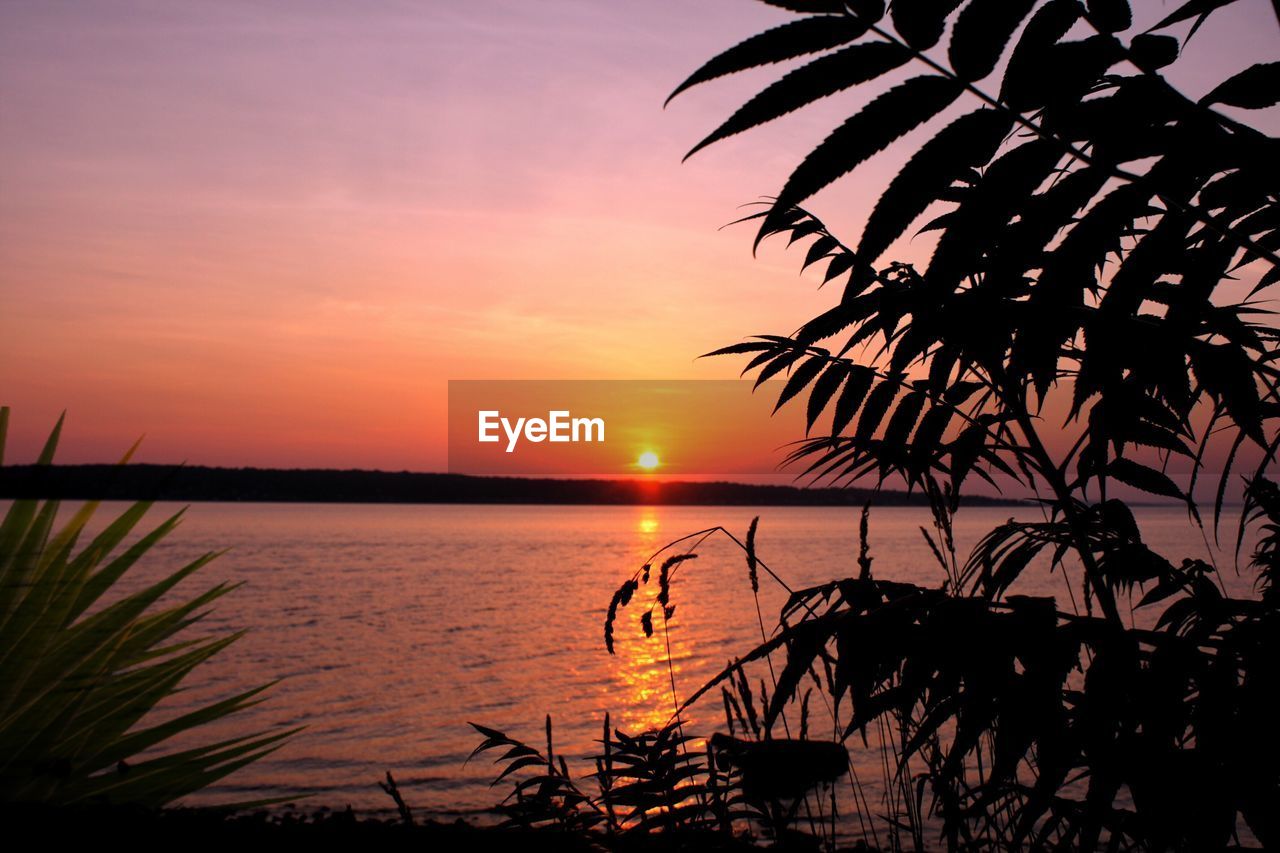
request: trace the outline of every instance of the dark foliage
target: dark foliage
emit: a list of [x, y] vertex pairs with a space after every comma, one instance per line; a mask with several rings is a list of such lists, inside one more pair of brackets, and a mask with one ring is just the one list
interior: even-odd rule
[[[1125, 0], [765, 1], [800, 16], [716, 56], [675, 90], [780, 61], [798, 63], [695, 146], [694, 151], [847, 89], [874, 87], [860, 107], [800, 161], [775, 198], [743, 221], [807, 247], [803, 263], [840, 287], [840, 302], [787, 336], [764, 334], [713, 353], [751, 357], [743, 373], [784, 380], [776, 405], [805, 404], [808, 430], [788, 459], [815, 480], [901, 482], [927, 496], [933, 529], [921, 529], [945, 579], [934, 589], [873, 575], [865, 511], [855, 577], [794, 591], [760, 559], [756, 521], [743, 541], [718, 527], [671, 542], [617, 591], [606, 618], [606, 642], [663, 551], [690, 556], [709, 535], [725, 534], [743, 549], [758, 616], [761, 571], [791, 594], [772, 634], [760, 616], [760, 644], [682, 702], [670, 727], [641, 739], [637, 760], [677, 801], [647, 800], [622, 817], [608, 807], [608, 726], [597, 801], [583, 795], [553, 761], [486, 729], [486, 747], [510, 746], [507, 758], [543, 772], [527, 789], [551, 792], [537, 812], [546, 822], [624, 825], [683, 820], [767, 826], [779, 840], [813, 793], [841, 774], [844, 748], [876, 748], [885, 765], [881, 803], [872, 804], [849, 766], [863, 831], [877, 847], [922, 849], [938, 838], [951, 850], [1097, 849], [1214, 850], [1236, 845], [1245, 828], [1265, 846], [1277, 846], [1280, 808], [1280, 597], [1280, 488], [1263, 477], [1277, 446], [1277, 335], [1255, 297], [1280, 280], [1280, 142], [1235, 117], [1280, 102], [1276, 62], [1246, 68], [1192, 99], [1164, 76], [1210, 15], [1241, 0], [1191, 0], [1148, 22]], [[1202, 468], [1219, 469], [1212, 501], [1215, 531], [1238, 458], [1260, 459], [1247, 484], [1240, 530], [1255, 524], [1254, 596], [1231, 596], [1217, 566], [1193, 557], [1174, 561], [1151, 550], [1115, 484], [1186, 504], [1189, 524], [1202, 523], [1195, 489]], [[890, 146], [908, 146], [912, 156], [879, 196], [856, 245], [847, 245], [801, 205]], [[1001, 524], [961, 557], [952, 523], [971, 478], [1034, 490], [1043, 508], [1038, 519]], [[707, 762], [682, 752], [681, 712], [720, 689], [728, 732], [711, 735]], [[668, 561], [638, 620], [645, 635], [669, 630], [673, 565]], [[925, 268], [884, 258], [923, 217], [935, 247]], [[1018, 580], [1033, 568], [1063, 573], [1070, 602], [1019, 595]], [[808, 741], [813, 693], [826, 704], [837, 741]], [[746, 667], [767, 665], [770, 685], [751, 691]], [[800, 738], [792, 740], [787, 712], [800, 706]]]
[[[772, 234], [810, 242], [804, 266], [821, 265], [824, 281], [842, 284], [841, 302], [788, 336], [765, 335], [716, 353], [750, 353], [759, 380], [788, 374], [780, 405], [807, 390], [810, 429], [829, 412], [829, 434], [810, 437], [792, 455], [812, 473], [848, 481], [869, 474], [922, 486], [930, 477], [949, 480], [956, 496], [970, 475], [1043, 487], [1061, 504], [1071, 493], [1104, 495], [1111, 480], [1164, 497], [1193, 497], [1152, 459], [1183, 458], [1197, 472], [1217, 428], [1272, 453], [1270, 425], [1280, 413], [1273, 362], [1277, 336], [1251, 297], [1280, 278], [1275, 256], [1280, 247], [1280, 142], [1214, 109], [1221, 104], [1257, 109], [1280, 99], [1276, 63], [1252, 66], [1193, 101], [1168, 84], [1159, 70], [1177, 57], [1179, 40], [1165, 30], [1229, 4], [1186, 5], [1146, 33], [1126, 34], [1134, 24], [1127, 2], [967, 3], [893, 4], [886, 20], [881, 4], [838, 5], [802, 19], [787, 57], [817, 55], [764, 91], [698, 147], [839, 90], [871, 84], [903, 65], [929, 70], [883, 89], [803, 159], [772, 203], [753, 217], [760, 225], [757, 241]], [[846, 245], [798, 204], [931, 119], [942, 122], [880, 195], [855, 248]], [[1037, 433], [1046, 400], [1060, 391], [1081, 438], [1066, 458], [1050, 458]], [[938, 241], [926, 269], [879, 259], [928, 210]], [[714, 59], [676, 91], [733, 70], [779, 60], [776, 54], [750, 53], [731, 66]], [[822, 70], [853, 55], [867, 57], [848, 78]], [[1248, 297], [1232, 299], [1221, 286], [1238, 278], [1257, 282]], [[922, 50], [937, 42], [951, 13], [945, 62]], [[1224, 496], [1231, 465], [1222, 472], [1215, 504]]]
[[[1256, 297], [1280, 280], [1280, 142], [1236, 117], [1280, 102], [1278, 63], [1248, 67], [1193, 99], [1164, 76], [1207, 18], [1240, 0], [1191, 0], [1148, 22], [1124, 0], [957, 0], [897, 3], [773, 3], [802, 16], [709, 62], [676, 90], [783, 59], [805, 61], [754, 98], [693, 150], [845, 89], [874, 86], [864, 105], [802, 159], [772, 201], [745, 220], [758, 223], [757, 243], [773, 234], [808, 244], [803, 264], [841, 288], [839, 303], [788, 335], [762, 335], [713, 353], [747, 355], [756, 379], [786, 378], [777, 405], [804, 401], [810, 433], [788, 457], [805, 475], [829, 481], [903, 482], [930, 497], [935, 529], [924, 534], [947, 580], [936, 590], [874, 578], [867, 558], [858, 577], [794, 592], [774, 635], [688, 701], [777, 652], [786, 656], [760, 724], [766, 732], [819, 668], [847, 740], [888, 725], [916, 845], [921, 810], [931, 812], [949, 849], [1095, 848], [1211, 850], [1233, 844], [1242, 822], [1265, 846], [1279, 844], [1280, 742], [1275, 731], [1280, 619], [1274, 581], [1280, 553], [1280, 490], [1263, 477], [1277, 445], [1277, 335]], [[1230, 597], [1216, 567], [1198, 559], [1171, 560], [1150, 550], [1115, 484], [1186, 504], [1190, 524], [1201, 523], [1196, 485], [1203, 468], [1218, 474], [1212, 500], [1215, 529], [1241, 456], [1260, 459], [1248, 480], [1242, 525], [1258, 523], [1261, 539], [1252, 560], [1258, 598]], [[880, 195], [856, 244], [845, 244], [802, 204], [891, 145], [908, 146], [912, 156]], [[974, 476], [1000, 488], [1015, 483], [1041, 496], [1042, 518], [1000, 525], [961, 560], [951, 537], [951, 519]], [[1070, 605], [1016, 594], [1016, 581], [1034, 565], [1069, 575]], [[935, 248], [924, 268], [883, 258], [924, 217]]]
[[[1137, 608], [1152, 611], [1154, 629], [1127, 628], [1104, 618], [1062, 613], [1052, 599], [1009, 596], [1001, 600], [868, 578], [846, 579], [796, 592], [783, 610], [782, 621], [800, 613], [800, 621], [726, 671], [688, 700], [693, 703], [748, 662], [782, 649], [787, 657], [763, 725], [772, 725], [807, 674], [820, 664], [832, 673], [829, 688], [838, 710], [843, 702], [851, 709], [843, 735], [865, 737], [870, 726], [885, 717], [901, 730], [900, 773], [916, 762], [925, 767], [950, 849], [1095, 848], [1103, 838], [1123, 849], [1223, 849], [1234, 837], [1237, 812], [1262, 842], [1273, 843], [1280, 778], [1280, 739], [1274, 729], [1280, 703], [1275, 687], [1280, 617], [1273, 603], [1226, 597], [1211, 579], [1213, 567], [1189, 559], [1176, 569], [1164, 562]], [[1253, 564], [1263, 578], [1271, 571], [1269, 543]], [[1131, 798], [1131, 807], [1116, 804], [1123, 792]], [[1280, 523], [1280, 515], [1266, 515], [1270, 528]]]
[[[842, 744], [812, 740], [743, 740], [719, 733], [706, 741], [705, 752], [694, 748], [695, 737], [685, 734], [678, 719], [660, 729], [633, 736], [612, 728], [606, 715], [599, 753], [593, 758], [595, 773], [573, 778], [566, 759], [552, 754], [550, 716], [547, 720], [548, 745], [545, 753], [499, 731], [471, 723], [484, 738], [472, 756], [488, 750], [503, 750], [495, 762], [503, 766], [493, 785], [512, 777], [512, 792], [498, 808], [506, 817], [501, 827], [592, 833], [604, 839], [666, 838], [674, 845], [681, 838], [701, 848], [752, 839], [750, 832], [739, 832], [735, 827], [759, 826], [768, 838], [791, 841], [804, 837], [803, 848], [811, 847], [816, 837], [790, 828], [808, 792], [838, 780], [848, 767], [848, 755]], [[732, 693], [725, 691], [726, 725], [733, 730], [735, 712], [746, 727], [741, 708], [755, 708], [746, 681], [734, 681]], [[756, 737], [761, 734], [754, 710], [750, 711]]]

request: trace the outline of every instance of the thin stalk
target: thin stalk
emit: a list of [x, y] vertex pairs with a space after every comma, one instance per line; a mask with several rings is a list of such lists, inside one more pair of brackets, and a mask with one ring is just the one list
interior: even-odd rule
[[1075, 505], [1075, 500], [1059, 470], [1043, 443], [1027, 411], [1023, 397], [1019, 392], [1010, 393], [1006, 384], [1005, 392], [1010, 402], [1010, 408], [1040, 472], [1053, 492], [1057, 503], [1063, 513], [1075, 544], [1075, 548], [1106, 618], [1117, 623], [1122, 622], [1113, 594], [1101, 572], [1086, 538], [1083, 533], [1083, 524]]

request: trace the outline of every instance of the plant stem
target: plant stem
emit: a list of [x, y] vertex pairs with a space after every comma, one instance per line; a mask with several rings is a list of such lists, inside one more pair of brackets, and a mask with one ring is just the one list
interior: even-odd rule
[[1008, 384], [1001, 382], [1010, 404], [1009, 408], [1013, 413], [1031, 453], [1041, 473], [1054, 493], [1057, 505], [1061, 508], [1075, 544], [1075, 548], [1104, 613], [1108, 620], [1121, 623], [1120, 615], [1112, 592], [1098, 566], [1083, 530], [1083, 526], [1072, 495], [1061, 472], [1044, 445], [1029, 415], [1022, 392], [1009, 388]]

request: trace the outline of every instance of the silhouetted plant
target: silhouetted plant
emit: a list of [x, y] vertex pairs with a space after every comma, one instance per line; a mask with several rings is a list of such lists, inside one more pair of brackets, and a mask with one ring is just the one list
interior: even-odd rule
[[[1280, 179], [1278, 141], [1215, 111], [1212, 105], [1265, 106], [1280, 101], [1280, 63], [1253, 66], [1194, 102], [1177, 92], [1160, 73], [1179, 56], [1177, 39], [1145, 32], [1122, 42], [1131, 17], [1126, 2], [897, 2], [891, 8], [892, 33], [882, 19], [882, 3], [775, 3], [791, 9], [820, 11], [746, 41], [708, 63], [676, 90], [749, 67], [848, 45], [812, 61], [761, 93], [698, 147], [917, 61], [931, 70], [879, 95], [808, 155], [759, 219], [758, 241], [774, 233], [812, 239], [804, 266], [826, 261], [824, 281], [843, 281], [842, 302], [787, 337], [768, 336], [718, 352], [758, 353], [748, 366], [763, 380], [789, 370], [780, 405], [809, 387], [808, 425], [832, 407], [831, 434], [802, 444], [794, 457], [835, 478], [896, 474], [917, 485], [934, 474], [949, 479], [957, 495], [968, 474], [999, 473], [1049, 490], [1069, 519], [1068, 497], [1093, 485], [1103, 495], [1109, 478], [1164, 496], [1189, 497], [1168, 476], [1125, 453], [1139, 446], [1191, 459], [1198, 471], [1207, 435], [1220, 425], [1272, 451], [1264, 426], [1280, 413], [1275, 397], [1274, 330], [1250, 320], [1263, 312], [1250, 302], [1210, 301], [1230, 272], [1256, 260], [1268, 265], [1253, 292], [1279, 280], [1280, 221], [1275, 205]], [[967, 97], [979, 105], [921, 144], [875, 205], [856, 249], [845, 246], [799, 204], [909, 131]], [[1084, 430], [1066, 458], [1053, 459], [1033, 423], [1050, 393], [1070, 383], [1070, 420]], [[902, 263], [873, 264], [935, 202], [951, 205], [923, 228], [939, 234], [926, 271]], [[979, 88], [1024, 17], [996, 96]], [[1161, 29], [1234, 3], [1196, 0], [1156, 24]], [[957, 8], [945, 65], [925, 52], [941, 38], [945, 17]], [[852, 333], [835, 353], [815, 344], [847, 330]], [[1208, 423], [1196, 430], [1192, 420], [1207, 404]], [[1062, 39], [1084, 27], [1096, 32], [1077, 41]], [[856, 346], [872, 357], [856, 361], [844, 356]]]
[[[1169, 83], [1165, 73], [1208, 16], [1238, 0], [1191, 0], [1139, 33], [1126, 0], [897, 0], [893, 3], [765, 0], [804, 16], [754, 37], [710, 60], [675, 91], [756, 66], [800, 58], [807, 60], [745, 104], [693, 151], [842, 90], [870, 85], [910, 66], [925, 72], [884, 88], [807, 155], [760, 213], [756, 243], [773, 234], [808, 243], [803, 267], [824, 264], [823, 281], [842, 284], [840, 303], [787, 336], [763, 335], [712, 354], [749, 354], [757, 382], [786, 375], [777, 406], [805, 398], [808, 429], [829, 428], [798, 443], [788, 460], [815, 478], [899, 480], [931, 497], [935, 532], [924, 534], [947, 580], [936, 590], [861, 575], [793, 593], [777, 633], [743, 660], [787, 654], [764, 719], [766, 727], [796, 696], [802, 676], [819, 662], [833, 673], [826, 686], [836, 705], [851, 703], [844, 737], [887, 722], [898, 731], [898, 780], [921, 766], [951, 849], [1018, 849], [1045, 846], [1217, 849], [1230, 843], [1240, 814], [1263, 844], [1278, 843], [1273, 816], [1280, 807], [1280, 745], [1275, 730], [1277, 612], [1272, 583], [1280, 509], [1277, 489], [1261, 477], [1277, 449], [1277, 335], [1253, 297], [1280, 279], [1280, 142], [1216, 108], [1258, 109], [1280, 103], [1280, 62], [1254, 65], [1192, 100]], [[1175, 565], [1148, 548], [1127, 505], [1111, 496], [1113, 482], [1183, 502], [1199, 524], [1195, 484], [1219, 434], [1228, 442], [1213, 502], [1216, 525], [1240, 449], [1251, 442], [1261, 460], [1246, 490], [1246, 519], [1266, 524], [1254, 561], [1262, 600], [1228, 597], [1213, 565], [1192, 558]], [[954, 108], [964, 111], [920, 143], [878, 199], [856, 245], [847, 246], [801, 204], [890, 145]], [[955, 553], [950, 522], [970, 476], [1035, 490], [1044, 518], [997, 527], [962, 562]], [[1071, 608], [1010, 593], [1018, 579], [1041, 554], [1055, 570], [1078, 572]], [[926, 268], [880, 260], [919, 218], [937, 241]], [[1258, 280], [1242, 300], [1222, 287], [1247, 273]], [[1046, 439], [1046, 417], [1061, 417], [1065, 451]], [[1135, 613], [1122, 613], [1120, 592], [1142, 591]], [[1185, 488], [1168, 473], [1177, 458], [1191, 469]], [[685, 704], [735, 672], [736, 663]], [[1181, 40], [1167, 32], [1194, 20]]]
[[[1053, 599], [1011, 595], [1000, 599], [872, 578], [869, 568], [850, 578], [794, 592], [781, 612], [777, 633], [681, 702], [668, 729], [674, 733], [684, 710], [720, 685], [728, 733], [709, 738], [707, 767], [730, 771], [722, 783], [711, 776], [704, 789], [731, 792], [727, 801], [746, 808], [732, 816], [780, 831], [794, 818], [799, 799], [784, 808], [785, 788], [799, 795], [842, 774], [846, 759], [826, 762], [834, 743], [774, 740], [771, 732], [789, 704], [802, 705], [802, 732], [808, 729], [809, 680], [835, 700], [830, 712], [843, 741], [879, 725], [880, 749], [893, 755], [884, 780], [889, 849], [925, 848], [926, 821], [936, 814], [950, 849], [1092, 848], [1105, 838], [1116, 849], [1219, 849], [1232, 837], [1237, 811], [1262, 841], [1273, 837], [1279, 751], [1271, 721], [1280, 709], [1274, 688], [1275, 656], [1280, 650], [1280, 619], [1272, 602], [1227, 597], [1212, 580], [1213, 566], [1190, 558], [1176, 568], [1166, 562], [1137, 606], [1139, 615], [1151, 608], [1153, 629], [1118, 625], [1103, 617], [1061, 612]], [[1274, 569], [1275, 531], [1280, 529], [1280, 488], [1262, 479], [1251, 484], [1249, 518], [1264, 523], [1264, 535], [1252, 563], [1262, 580]], [[770, 696], [748, 688], [744, 666], [776, 653], [786, 656]], [[853, 780], [855, 801], [868, 808], [860, 784]], [[1132, 798], [1133, 809], [1115, 803], [1122, 790]], [[791, 767], [770, 764], [770, 754], [782, 755]], [[734, 738], [735, 724], [750, 739]]]
[[550, 735], [553, 723], [547, 715], [548, 750], [546, 754], [499, 731], [471, 723], [485, 738], [471, 756], [490, 749], [506, 749], [496, 762], [505, 765], [493, 785], [522, 769], [537, 771], [514, 782], [511, 794], [501, 806], [508, 824], [531, 828], [554, 826], [564, 829], [590, 829], [604, 824], [610, 832], [627, 831], [647, 832], [656, 827], [670, 831], [704, 827], [711, 816], [706, 807], [708, 788], [699, 778], [705, 776], [705, 765], [683, 748], [690, 738], [681, 734], [678, 726], [672, 725], [634, 737], [611, 728], [606, 718], [600, 753], [594, 760], [598, 796], [590, 796], [573, 780], [564, 756], [553, 757]]
[[[945, 580], [933, 589], [874, 576], [864, 526], [858, 576], [798, 591], [768, 572], [791, 595], [771, 636], [761, 622], [761, 644], [681, 702], [673, 717], [720, 686], [729, 733], [709, 740], [741, 755], [768, 748], [776, 722], [819, 690], [840, 740], [875, 733], [884, 763], [885, 844], [922, 849], [934, 828], [950, 849], [1222, 849], [1236, 837], [1239, 817], [1267, 847], [1280, 843], [1279, 673], [1280, 625], [1274, 581], [1280, 548], [1280, 490], [1263, 477], [1278, 445], [1277, 336], [1254, 297], [1280, 280], [1280, 142], [1219, 109], [1259, 109], [1280, 103], [1280, 62], [1251, 66], [1192, 100], [1165, 76], [1208, 17], [1240, 0], [1190, 0], [1141, 31], [1126, 0], [865, 0], [764, 0], [801, 16], [747, 40], [707, 62], [672, 93], [738, 72], [794, 59], [801, 63], [756, 95], [689, 153], [847, 89], [879, 86], [870, 100], [803, 158], [774, 198], [743, 221], [759, 222], [756, 244], [773, 234], [808, 243], [803, 263], [842, 287], [839, 303], [788, 335], [761, 335], [712, 354], [746, 354], [757, 383], [785, 376], [777, 407], [804, 399], [808, 434], [787, 458], [815, 480], [901, 482], [930, 498], [933, 528], [922, 532]], [[1113, 483], [1183, 502], [1198, 525], [1197, 480], [1221, 440], [1226, 453], [1212, 502], [1215, 530], [1242, 447], [1257, 447], [1241, 523], [1262, 525], [1253, 561], [1259, 598], [1230, 597], [1215, 565], [1191, 557], [1176, 564], [1151, 550]], [[910, 146], [908, 162], [880, 194], [856, 245], [847, 245], [801, 204], [893, 144]], [[973, 476], [999, 488], [1015, 483], [1039, 496], [1040, 518], [1000, 525], [961, 558], [953, 537], [953, 517]], [[1043, 563], [1069, 577], [1070, 607], [1016, 593], [1018, 578]], [[883, 257], [925, 215], [936, 244], [925, 268]], [[744, 665], [767, 661], [773, 689], [758, 711], [741, 696]], [[718, 527], [673, 542], [689, 555], [710, 535], [724, 533], [746, 551], [753, 594], [758, 592], [755, 522], [744, 543]], [[606, 620], [606, 646], [612, 652], [614, 623], [651, 576], [648, 564], [616, 592]], [[673, 565], [639, 620], [646, 636], [667, 625]], [[850, 785], [861, 814], [875, 811], [855, 776]], [[1257, 280], [1243, 298], [1222, 285], [1247, 277]], [[936, 121], [941, 127], [919, 142], [906, 135]], [[1184, 486], [1170, 474], [1179, 459], [1191, 472]], [[875, 820], [863, 829], [881, 847]]]
[[553, 827], [566, 830], [582, 830], [591, 829], [609, 817], [609, 812], [584, 793], [571, 776], [564, 757], [553, 754], [552, 720], [549, 714], [546, 718], [546, 754], [500, 731], [474, 723], [470, 724], [485, 738], [470, 757], [491, 749], [507, 750], [495, 761], [506, 765], [492, 784], [496, 785], [512, 774], [527, 768], [537, 770], [524, 778], [513, 779], [513, 791], [498, 809], [507, 815], [504, 824], [531, 829]]
[[[167, 743], [260, 702], [266, 684], [185, 713], [156, 720], [156, 708], [176, 693], [190, 672], [237, 640], [242, 634], [182, 640], [181, 633], [201, 620], [212, 604], [236, 586], [223, 583], [169, 608], [154, 607], [180, 583], [219, 555], [211, 552], [131, 594], [117, 594], [119, 580], [179, 524], [181, 512], [119, 551], [150, 507], [150, 502], [137, 502], [77, 551], [77, 545], [99, 504], [89, 501], [57, 529], [58, 501], [13, 501], [0, 524], [0, 802], [66, 805], [105, 803], [158, 807], [177, 800], [274, 751], [297, 730], [247, 733], [230, 739], [165, 749]], [[36, 464], [51, 465], [63, 424], [59, 419]], [[0, 407], [0, 462], [2, 458], [9, 411]]]
[[[848, 755], [842, 744], [808, 740], [743, 740], [719, 733], [707, 740], [705, 754], [688, 749], [697, 739], [683, 733], [679, 720], [636, 736], [610, 728], [607, 714], [599, 753], [592, 760], [596, 772], [574, 779], [564, 756], [551, 754], [551, 718], [547, 716], [548, 747], [545, 753], [498, 730], [471, 723], [484, 738], [471, 757], [488, 750], [505, 750], [494, 762], [504, 766], [492, 784], [496, 785], [511, 777], [512, 791], [497, 809], [505, 816], [502, 826], [573, 831], [603, 830], [610, 835], [722, 835], [729, 839], [746, 837], [736, 829], [757, 826], [774, 839], [790, 834], [799, 805], [811, 790], [840, 778], [847, 771]], [[585, 790], [585, 782], [594, 783], [594, 791]]]

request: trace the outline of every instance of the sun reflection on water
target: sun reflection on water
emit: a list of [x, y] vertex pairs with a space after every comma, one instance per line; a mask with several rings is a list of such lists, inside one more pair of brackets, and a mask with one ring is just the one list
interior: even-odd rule
[[[613, 709], [614, 725], [632, 735], [662, 727], [670, 721], [675, 709], [672, 693], [672, 677], [678, 690], [682, 687], [681, 678], [693, 656], [690, 635], [674, 621], [668, 625], [669, 636], [664, 636], [663, 608], [655, 602], [656, 576], [653, 584], [642, 583], [628, 606], [619, 610], [615, 627], [615, 655], [609, 659], [610, 678], [606, 687], [605, 705]], [[635, 569], [663, 544], [661, 516], [662, 507], [639, 506], [633, 518]], [[652, 607], [653, 637], [644, 636], [640, 617]]]
[[636, 532], [644, 536], [652, 536], [658, 533], [660, 527], [659, 518], [656, 510], [651, 507], [641, 507], [635, 525]]
[[[666, 645], [661, 635], [661, 626], [655, 626], [655, 636], [648, 638], [642, 636], [620, 637], [613, 665], [614, 686], [612, 694], [617, 710], [618, 727], [631, 734], [662, 727], [670, 720], [675, 709], [672, 695], [671, 680], [673, 673], [678, 689], [684, 669], [683, 662], [692, 656], [677, 630], [671, 633], [671, 665], [668, 669]], [[628, 624], [619, 626], [628, 633], [633, 630], [639, 635], [639, 626], [627, 619]]]

